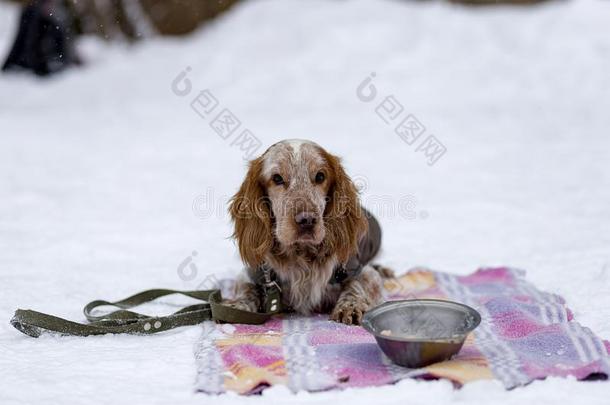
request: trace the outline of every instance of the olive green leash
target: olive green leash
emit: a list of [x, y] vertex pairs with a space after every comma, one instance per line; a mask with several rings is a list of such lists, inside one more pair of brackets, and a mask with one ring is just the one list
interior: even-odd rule
[[[72, 336], [86, 336], [108, 334], [152, 334], [182, 326], [194, 325], [209, 320], [218, 322], [252, 324], [261, 324], [280, 311], [280, 292], [278, 287], [271, 285], [262, 289], [261, 303], [261, 312], [252, 312], [238, 309], [222, 303], [221, 291], [217, 289], [207, 290], [181, 291], [166, 289], [155, 289], [144, 291], [119, 301], [111, 302], [100, 300], [93, 301], [85, 306], [83, 312], [89, 323], [83, 324], [35, 311], [18, 309], [10, 322], [18, 330], [31, 337], [38, 337], [45, 332], [49, 332]], [[186, 307], [168, 316], [150, 316], [131, 311], [129, 309], [172, 294], [177, 294], [190, 297], [205, 302]], [[101, 316], [92, 315], [93, 310], [101, 306], [113, 306], [120, 309]]]

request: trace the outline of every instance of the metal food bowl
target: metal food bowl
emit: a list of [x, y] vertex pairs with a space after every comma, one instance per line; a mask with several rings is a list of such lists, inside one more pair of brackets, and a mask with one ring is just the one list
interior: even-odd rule
[[399, 365], [411, 368], [419, 368], [434, 363], [447, 360], [459, 352], [468, 334], [476, 328], [481, 322], [481, 316], [475, 309], [459, 303], [448, 301], [432, 299], [419, 299], [413, 300], [389, 301], [366, 312], [363, 318], [362, 326], [375, 337], [382, 351], [394, 362]]

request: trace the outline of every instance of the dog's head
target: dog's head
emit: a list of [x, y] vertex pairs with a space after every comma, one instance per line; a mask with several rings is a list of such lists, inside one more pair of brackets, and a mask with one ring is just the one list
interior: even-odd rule
[[285, 140], [273, 145], [261, 156], [251, 162], [246, 178], [230, 203], [230, 213], [235, 225], [234, 236], [237, 241], [242, 259], [251, 268], [261, 264], [274, 245], [282, 251], [300, 247], [324, 247], [325, 251], [335, 255], [342, 264], [357, 251], [358, 242], [366, 230], [367, 222], [359, 203], [356, 188], [341, 166], [339, 158], [329, 153], [313, 142], [300, 140]]

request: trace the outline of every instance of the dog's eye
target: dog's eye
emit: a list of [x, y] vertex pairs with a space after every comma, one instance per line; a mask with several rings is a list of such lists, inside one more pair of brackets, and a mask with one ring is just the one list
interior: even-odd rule
[[323, 172], [319, 172], [316, 174], [315, 181], [317, 184], [321, 184], [325, 180], [325, 176]]
[[280, 185], [284, 184], [284, 179], [279, 174], [275, 174], [272, 176], [272, 180], [276, 185]]

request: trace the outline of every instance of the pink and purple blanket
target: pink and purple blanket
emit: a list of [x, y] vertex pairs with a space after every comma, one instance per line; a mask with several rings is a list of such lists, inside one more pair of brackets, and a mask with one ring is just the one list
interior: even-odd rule
[[573, 376], [579, 379], [607, 377], [610, 373], [610, 343], [599, 338], [577, 322], [561, 297], [540, 291], [524, 280], [524, 271], [507, 268], [486, 268], [464, 277], [426, 270], [413, 270], [395, 279], [387, 280], [385, 286], [389, 300], [409, 298], [436, 298], [453, 300], [472, 306], [482, 314], [482, 323], [469, 337], [459, 354], [450, 360], [419, 369], [408, 369], [393, 365], [378, 348], [373, 337], [359, 326], [348, 326], [329, 321], [327, 315], [307, 316], [281, 315], [262, 325], [218, 325], [207, 321], [195, 350], [198, 368], [197, 390], [209, 393], [232, 391], [242, 394], [256, 393], [269, 386], [279, 384], [285, 385], [295, 392], [300, 390], [315, 391], [337, 388], [375, 386], [393, 383], [404, 378], [447, 378], [459, 386], [474, 380], [497, 379], [508, 389], [550, 376]]

